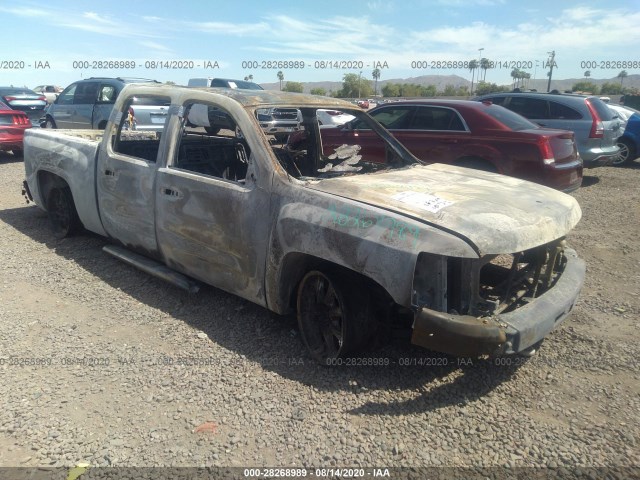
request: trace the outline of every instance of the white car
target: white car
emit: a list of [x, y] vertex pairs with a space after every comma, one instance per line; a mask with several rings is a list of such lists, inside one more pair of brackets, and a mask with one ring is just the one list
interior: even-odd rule
[[39, 85], [33, 89], [35, 92], [40, 93], [45, 96], [48, 104], [53, 103], [57, 98], [59, 94], [63, 91], [63, 87], [52, 85]]
[[355, 118], [353, 115], [347, 114], [341, 111], [335, 110], [318, 109], [316, 113], [320, 125], [326, 125], [335, 126], [342, 125]]

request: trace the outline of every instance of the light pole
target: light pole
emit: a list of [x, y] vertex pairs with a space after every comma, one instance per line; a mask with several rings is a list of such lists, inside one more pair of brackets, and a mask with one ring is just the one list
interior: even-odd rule
[[361, 87], [361, 79], [362, 71], [359, 72], [358, 83], [358, 99], [360, 99]]
[[550, 51], [552, 52], [547, 52], [550, 56], [548, 61], [547, 63], [550, 67], [549, 74], [548, 72], [548, 77], [547, 93], [548, 91], [549, 93], [551, 84], [553, 68], [555, 55], [555, 51]]
[[[484, 49], [484, 47], [478, 49], [479, 51], [479, 60], [478, 65], [479, 75], [481, 70], [482, 60], [482, 53]], [[479, 78], [480, 75], [478, 77], [478, 85], [480, 81]]]

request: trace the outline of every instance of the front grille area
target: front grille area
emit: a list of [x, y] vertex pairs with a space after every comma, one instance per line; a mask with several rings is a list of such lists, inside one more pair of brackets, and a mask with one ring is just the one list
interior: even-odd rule
[[564, 254], [565, 240], [560, 240], [529, 250], [512, 254], [486, 256], [480, 259], [447, 258], [428, 254], [420, 254], [416, 267], [413, 292], [413, 304], [420, 307], [425, 307], [444, 312], [484, 317], [512, 311], [543, 294], [553, 286], [562, 273], [566, 264]]
[[277, 120], [291, 120], [298, 121], [298, 109], [292, 109], [274, 108], [272, 112], [272, 117]]

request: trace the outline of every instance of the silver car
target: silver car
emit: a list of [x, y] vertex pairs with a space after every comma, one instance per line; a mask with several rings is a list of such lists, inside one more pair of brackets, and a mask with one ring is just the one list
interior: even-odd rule
[[[40, 126], [44, 128], [83, 129], [104, 129], [116, 99], [125, 85], [130, 83], [153, 82], [153, 80], [132, 78], [123, 78], [93, 77], [88, 79], [78, 81], [68, 86], [46, 110], [44, 115], [40, 120]], [[150, 121], [146, 123], [138, 119], [132, 122], [133, 126], [142, 129], [143, 125], [148, 125], [149, 129], [156, 129]]]
[[586, 168], [610, 165], [618, 154], [619, 148], [616, 143], [617, 138], [622, 134], [621, 122], [617, 115], [610, 110], [604, 102], [597, 97], [572, 94], [521, 92], [512, 92], [483, 95], [474, 99], [480, 101], [489, 101], [507, 108], [542, 126], [573, 131], [579, 153]]
[[28, 116], [32, 123], [37, 124], [39, 119], [47, 104], [45, 96], [27, 88], [15, 87], [0, 87], [0, 100], [14, 110], [22, 111]]

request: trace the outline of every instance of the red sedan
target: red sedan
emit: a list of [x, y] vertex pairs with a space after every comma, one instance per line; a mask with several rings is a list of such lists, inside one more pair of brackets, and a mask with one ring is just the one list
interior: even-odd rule
[[[583, 166], [577, 151], [573, 132], [539, 127], [523, 117], [500, 106], [481, 102], [457, 100], [419, 100], [399, 102], [377, 107], [367, 112], [391, 132], [415, 157], [430, 163], [445, 163], [491, 171], [531, 181], [564, 191], [573, 191], [581, 185]], [[362, 122], [356, 119], [342, 127], [321, 129], [323, 152], [328, 155], [341, 145], [360, 145], [359, 153], [370, 162], [386, 162], [386, 152], [374, 133], [367, 129]]]
[[23, 148], [23, 140], [25, 130], [32, 127], [31, 122], [26, 114], [21, 111], [12, 109], [0, 101], [0, 151], [13, 151], [14, 154], [21, 155]]

